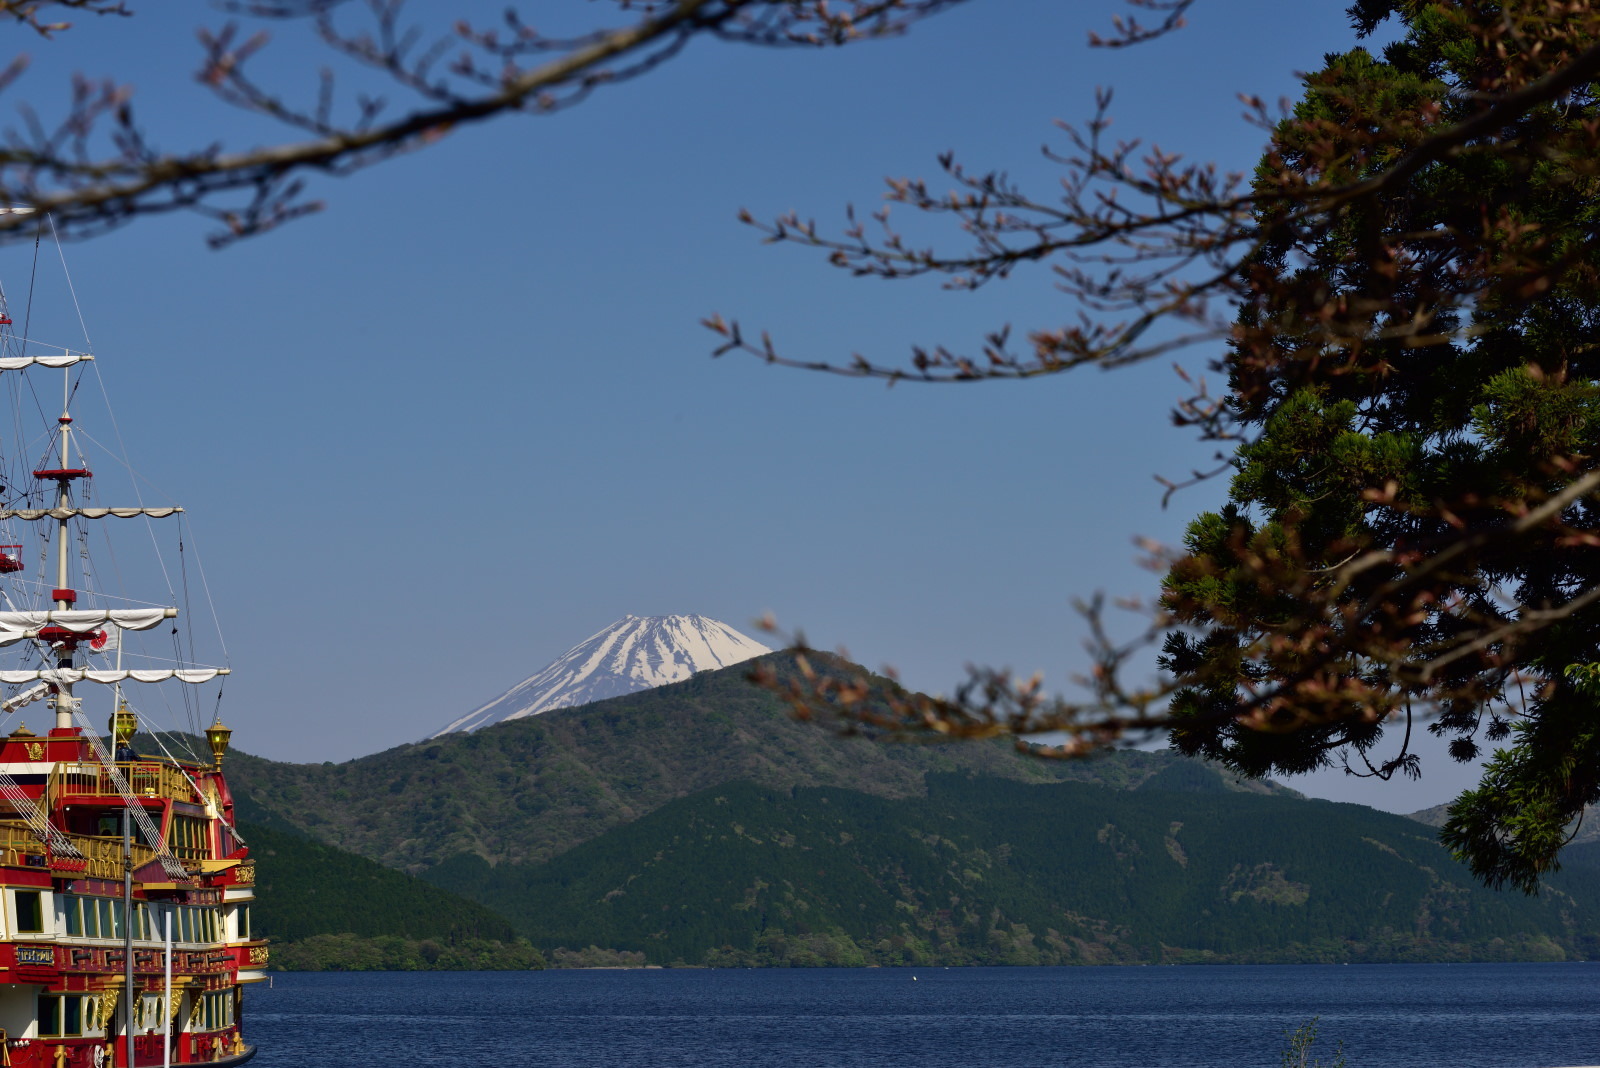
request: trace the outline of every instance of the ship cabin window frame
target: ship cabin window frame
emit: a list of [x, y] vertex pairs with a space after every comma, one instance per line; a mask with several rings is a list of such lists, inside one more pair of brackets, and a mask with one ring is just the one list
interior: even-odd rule
[[10, 895], [12, 900], [11, 916], [13, 923], [13, 931], [19, 935], [42, 935], [46, 933], [43, 891], [36, 889], [13, 889]]
[[210, 818], [174, 814], [171, 818], [166, 838], [167, 847], [177, 859], [191, 861], [212, 859], [211, 822]]
[[92, 1010], [98, 1006], [87, 1004], [95, 1000], [91, 995], [79, 994], [39, 993], [36, 1002], [36, 1037], [45, 1038], [81, 1037], [93, 1030], [91, 1024], [96, 1014]]
[[[66, 894], [60, 896], [62, 929], [66, 937], [94, 939], [123, 939], [123, 913], [121, 900], [97, 895]], [[133, 906], [133, 925], [134, 939], [138, 941], [152, 940], [148, 902], [134, 901]]]
[[235, 1022], [234, 997], [231, 990], [201, 994], [200, 1013], [195, 1030], [203, 1033], [232, 1027]]
[[181, 905], [176, 908], [177, 915], [174, 924], [174, 941], [192, 944], [206, 944], [223, 942], [224, 929], [220, 909], [216, 906]]

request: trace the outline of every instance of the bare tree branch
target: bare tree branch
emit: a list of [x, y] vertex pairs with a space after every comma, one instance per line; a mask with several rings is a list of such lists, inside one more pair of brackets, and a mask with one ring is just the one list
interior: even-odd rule
[[[308, 139], [229, 153], [219, 145], [172, 153], [150, 143], [134, 119], [131, 92], [112, 83], [80, 81], [65, 117], [52, 128], [27, 115], [25, 131], [9, 133], [0, 144], [0, 201], [14, 208], [51, 213], [66, 236], [90, 236], [139, 215], [191, 209], [224, 224], [212, 242], [221, 244], [266, 230], [321, 206], [304, 198], [306, 175], [345, 175], [437, 142], [455, 129], [512, 114], [544, 114], [572, 106], [596, 90], [640, 77], [676, 56], [697, 37], [762, 46], [827, 47], [895, 34], [961, 0], [702, 0], [621, 1], [615, 8], [631, 22], [558, 38], [542, 35], [509, 12], [503, 33], [459, 24], [451, 34], [430, 36], [404, 22], [398, 0], [365, 0], [370, 30], [341, 30], [338, 19], [360, 5], [308, 0], [257, 3], [240, 0], [230, 10], [254, 18], [312, 18], [322, 39], [335, 55], [381, 73], [423, 105], [391, 119], [383, 100], [358, 95], [350, 119], [339, 120], [333, 75], [323, 73], [311, 104], [302, 107], [263, 87], [249, 73], [267, 38], [231, 27], [201, 34], [205, 54], [199, 80], [222, 100], [312, 136]], [[37, 23], [38, 12], [51, 4], [102, 13], [127, 13], [109, 0], [0, 0], [0, 8], [46, 33], [61, 25]], [[33, 227], [24, 212], [0, 216], [0, 241], [25, 238]], [[541, 60], [531, 66], [520, 65], [525, 56]]]

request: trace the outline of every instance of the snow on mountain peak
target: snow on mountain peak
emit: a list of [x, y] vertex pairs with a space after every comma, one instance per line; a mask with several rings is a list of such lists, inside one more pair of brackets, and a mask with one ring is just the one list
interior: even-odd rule
[[577, 645], [540, 671], [486, 704], [447, 725], [429, 737], [465, 731], [558, 708], [575, 706], [681, 681], [700, 671], [726, 667], [772, 651], [720, 621], [698, 615], [640, 616], [629, 614]]

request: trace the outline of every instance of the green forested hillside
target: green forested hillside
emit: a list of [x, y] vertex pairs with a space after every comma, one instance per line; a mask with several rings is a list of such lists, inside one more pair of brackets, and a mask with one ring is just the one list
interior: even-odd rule
[[1416, 822], [1363, 807], [1224, 791], [1214, 771], [1177, 770], [1132, 792], [1076, 783], [1034, 785], [949, 774], [930, 776], [927, 798], [892, 799], [828, 787], [779, 790], [733, 782], [684, 798], [541, 864], [490, 866], [468, 854], [435, 869], [428, 878], [493, 906], [542, 947], [596, 945], [639, 952], [659, 963], [1031, 963], [1215, 961], [1557, 959], [1600, 951], [1600, 898], [1590, 877], [1558, 877], [1539, 899], [1482, 890]]
[[272, 940], [272, 966], [291, 969], [524, 968], [539, 966], [539, 956], [526, 941], [519, 939], [506, 920], [479, 904], [363, 858], [263, 826], [244, 823], [239, 826], [257, 866], [256, 900], [251, 908], [254, 933]]
[[[1069, 762], [1029, 759], [1000, 744], [898, 745], [838, 737], [822, 726], [794, 721], [772, 695], [748, 683], [749, 665], [740, 665], [664, 687], [575, 709], [564, 709], [337, 764], [284, 764], [234, 752], [228, 756], [228, 776], [241, 818], [295, 831], [403, 870], [420, 872], [459, 854], [473, 854], [497, 864], [544, 860], [681, 797], [731, 781], [751, 781], [782, 790], [797, 786], [838, 786], [888, 798], [920, 796], [927, 771], [966, 771], [1030, 781], [1077, 779], [1130, 788], [1181, 758], [1168, 753], [1122, 752], [1100, 760]], [[779, 667], [792, 671], [792, 658], [774, 654]], [[1249, 782], [1242, 789], [1269, 790]]]
[[256, 902], [252, 909], [254, 926], [278, 941], [296, 941], [318, 934], [350, 933], [362, 936], [397, 935], [413, 939], [453, 941], [469, 938], [512, 940], [516, 935], [506, 919], [478, 904], [423, 881], [343, 851], [255, 824], [241, 823], [240, 830], [245, 837], [257, 868]]

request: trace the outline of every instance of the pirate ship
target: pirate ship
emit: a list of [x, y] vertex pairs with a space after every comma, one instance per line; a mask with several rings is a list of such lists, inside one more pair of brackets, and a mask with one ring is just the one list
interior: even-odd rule
[[[196, 666], [177, 633], [178, 607], [116, 598], [102, 584], [88, 548], [115, 521], [183, 522], [180, 507], [95, 506], [94, 477], [71, 408], [95, 359], [90, 352], [40, 344], [16, 328], [0, 292], [0, 397], [9, 386], [12, 413], [34, 408], [47, 417], [43, 434], [19, 433], [0, 457], [0, 652], [9, 661], [0, 671], [0, 788], [0, 1068], [95, 1068], [193, 1063], [238, 1064], [250, 1058], [241, 1016], [243, 986], [265, 978], [266, 944], [254, 935], [250, 919], [254, 866], [234, 825], [233, 804], [222, 770], [231, 732], [216, 718], [201, 744], [184, 751], [180, 735], [143, 732], [135, 691], [167, 682], [199, 686], [227, 675], [227, 667]], [[139, 634], [173, 635], [164, 663], [140, 653]], [[20, 722], [23, 708], [42, 701], [51, 725], [40, 735]], [[47, 401], [56, 374], [62, 377], [59, 415]]]

